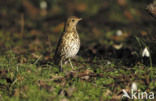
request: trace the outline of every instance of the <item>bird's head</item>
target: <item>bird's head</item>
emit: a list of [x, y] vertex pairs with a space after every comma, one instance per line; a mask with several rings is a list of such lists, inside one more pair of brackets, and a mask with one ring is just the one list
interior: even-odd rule
[[82, 20], [82, 18], [74, 17], [76, 16], [72, 16], [68, 18], [66, 24], [65, 30], [69, 30], [68, 31], [75, 29], [73, 28], [76, 28], [77, 23], [81, 20]]

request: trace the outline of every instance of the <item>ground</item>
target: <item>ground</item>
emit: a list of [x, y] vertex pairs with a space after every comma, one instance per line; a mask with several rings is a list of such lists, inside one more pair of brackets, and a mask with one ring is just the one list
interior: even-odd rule
[[[0, 20], [1, 18], [0, 27], [0, 99], [6, 101], [49, 101], [104, 101], [108, 100], [112, 101], [129, 100], [126, 98], [122, 98], [123, 93], [122, 90], [124, 89], [130, 94], [131, 90], [131, 86], [134, 82], [137, 86], [137, 90], [141, 92], [156, 92], [156, 58], [155, 60], [156, 52], [156, 47], [155, 49], [156, 39], [155, 30], [156, 20], [151, 16], [150, 16], [146, 10], [147, 5], [153, 1], [144, 0], [140, 1], [133, 0], [101, 1], [100, 0], [94, 1], [83, 0], [66, 2], [58, 0], [59, 1], [53, 0], [54, 1], [47, 0], [48, 4], [48, 8], [44, 9], [40, 7], [40, 1], [35, 1], [33, 2], [29, 1], [11, 0], [10, 2], [2, 1], [0, 4]], [[69, 15], [75, 15], [84, 19], [78, 24], [77, 29], [79, 33], [81, 41], [81, 47], [77, 56], [71, 60], [74, 66], [74, 70], [72, 70], [71, 66], [68, 64], [63, 65], [64, 72], [59, 72], [59, 68], [53, 62], [53, 58], [58, 38], [63, 30], [64, 22]], [[150, 57], [143, 57], [142, 53], [145, 47], [147, 47], [150, 53]]]

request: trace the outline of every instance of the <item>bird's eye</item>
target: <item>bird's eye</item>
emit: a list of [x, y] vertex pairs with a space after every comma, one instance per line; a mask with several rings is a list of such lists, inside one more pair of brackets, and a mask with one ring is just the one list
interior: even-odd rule
[[72, 19], [72, 23], [73, 22], [76, 20]]

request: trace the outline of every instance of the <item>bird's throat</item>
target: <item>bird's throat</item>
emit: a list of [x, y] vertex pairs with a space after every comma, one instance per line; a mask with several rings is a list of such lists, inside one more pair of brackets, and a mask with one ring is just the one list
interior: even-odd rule
[[66, 26], [65, 28], [65, 32], [71, 32], [76, 30], [76, 26]]

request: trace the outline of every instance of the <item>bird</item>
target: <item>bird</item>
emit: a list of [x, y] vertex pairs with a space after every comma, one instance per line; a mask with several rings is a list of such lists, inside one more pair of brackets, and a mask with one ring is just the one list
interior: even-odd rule
[[146, 8], [149, 14], [153, 16], [155, 19], [156, 17], [156, 1], [152, 2], [154, 3], [148, 5]]
[[69, 62], [72, 68], [73, 69], [74, 69], [72, 64], [71, 59], [72, 58], [77, 55], [78, 52], [80, 48], [80, 40], [79, 35], [76, 28], [79, 21], [83, 19], [81, 18], [79, 18], [75, 16], [70, 16], [67, 20], [64, 27], [64, 30], [59, 39], [55, 52], [54, 58], [54, 62], [57, 66], [58, 64], [60, 68], [60, 71], [63, 71], [62, 65], [66, 62]]

